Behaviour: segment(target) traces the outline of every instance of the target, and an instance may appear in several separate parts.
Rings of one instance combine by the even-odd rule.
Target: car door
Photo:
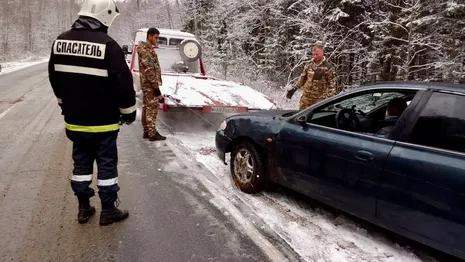
[[[383,164],[394,144],[392,140],[340,130],[317,125],[309,124],[310,128],[315,131],[310,140],[302,141],[305,146],[311,148],[310,171],[307,175],[307,180],[318,193],[322,194],[341,205],[346,211],[360,215],[374,215],[376,201],[377,189]],[[314,182],[319,180],[319,184]]]
[[[308,180],[308,175],[311,171],[310,170],[311,158],[315,156],[312,146],[308,146],[313,137],[316,133],[314,129],[309,126],[291,122],[287,122],[282,128],[276,139],[275,157],[277,166],[281,174],[278,183],[293,189],[309,196],[313,196],[315,193],[316,184]]]
[[[385,164],[377,202],[377,216],[384,222],[404,231],[411,237],[437,245],[449,251],[465,252],[465,95],[448,92],[432,92],[419,106],[416,113],[412,114],[411,123],[403,131],[400,138],[390,153]]]
[[[381,168],[388,154],[394,145],[394,141],[380,138],[367,136],[311,124],[301,125],[289,123],[280,132],[276,148],[277,156],[277,164],[282,174],[281,184],[295,189],[310,196],[317,196],[348,212],[371,216],[375,215],[375,203]]]
[[[301,124],[289,123],[284,126],[278,137],[276,152],[277,152],[277,164],[283,174],[281,183],[286,186],[290,186],[309,195],[317,196],[345,211],[366,217],[375,215],[375,209],[377,190],[383,164],[394,144],[393,140],[341,130],[311,123]]]

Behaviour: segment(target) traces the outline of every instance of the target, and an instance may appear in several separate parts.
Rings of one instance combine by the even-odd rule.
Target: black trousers
[[[81,133],[73,132],[67,130],[67,136],[73,143],[73,148],[72,157],[74,161],[73,175],[71,181],[71,187],[77,197],[91,197],[95,195],[94,191],[90,186],[92,182],[93,166],[95,160],[98,168],[97,178],[97,184],[99,191],[99,196],[101,200],[103,208],[112,206],[117,199],[117,193],[120,189],[118,185],[118,175],[117,164],[118,160],[117,143],[118,132],[113,132],[98,134]]]

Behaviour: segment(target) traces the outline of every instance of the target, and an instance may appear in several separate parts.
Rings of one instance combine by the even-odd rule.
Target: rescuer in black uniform
[[[70,30],[63,33],[53,43],[49,65],[49,76],[50,82],[64,116],[67,137],[73,142],[73,150],[72,155],[74,162],[73,174],[71,180],[71,186],[78,199],[79,205],[78,219],[79,223],[86,223],[95,212],[95,208],[90,205],[89,198],[95,195],[94,191],[90,186],[92,179],[94,161],[97,162],[98,169],[97,184],[102,206],[102,211],[100,217],[100,225],[106,225],[126,219],[130,213],[126,210],[119,210],[117,206],[118,178],[117,163],[118,159],[117,146],[117,138],[120,124],[125,123],[129,124],[136,120],[135,93],[131,73],[125,61],[124,54],[117,42],[107,35],[108,28],[119,14],[116,4],[113,0],[85,0],[78,17]]]

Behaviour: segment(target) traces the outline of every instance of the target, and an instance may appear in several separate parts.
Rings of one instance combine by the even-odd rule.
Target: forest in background
[[[127,0],[117,3],[121,13],[110,30],[110,35],[121,44],[130,44],[137,29],[150,26],[179,29],[195,33],[203,44],[205,61],[209,72],[226,79],[246,83],[254,82],[269,87],[288,87],[294,85],[304,63],[311,59],[311,46],[318,42],[325,45],[327,59],[336,66],[339,87],[350,87],[377,81],[402,80],[439,81],[465,83],[465,3],[461,0],[250,0]],[[11,61],[33,56],[48,56],[51,44],[58,34],[68,29],[77,16],[81,0],[2,0],[0,14],[0,25],[2,29],[0,40],[0,61]]]
[[[78,16],[82,0],[0,0],[0,26],[1,30],[0,39],[0,62],[22,59],[37,56],[46,56],[50,53],[51,45],[58,35],[69,29]],[[109,31],[110,35],[121,45],[130,43],[133,39],[138,28],[152,26],[167,28],[182,28],[182,22],[180,13],[183,9],[179,1],[174,0],[134,0],[117,2],[121,15],[117,17]]]
[[[318,42],[325,46],[327,57],[336,67],[340,86],[349,87],[376,81],[405,80],[458,82],[465,83],[465,2],[457,0],[287,0],[251,0],[247,1],[235,0],[185,0],[188,19],[185,24],[185,28],[198,34],[212,56],[213,64],[226,76],[240,71],[241,75],[250,74],[248,68],[255,67],[254,74],[266,75],[269,80],[282,86],[294,85],[304,63],[311,59],[311,46]]]

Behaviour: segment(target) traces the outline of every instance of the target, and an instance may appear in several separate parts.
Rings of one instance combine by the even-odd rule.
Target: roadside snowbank
[[[0,75],[9,73],[23,69],[32,66],[48,61],[48,58],[42,57],[41,58],[33,59],[33,61],[30,60],[32,59],[26,59],[18,61],[10,62],[0,63],[1,67],[1,70]]]

